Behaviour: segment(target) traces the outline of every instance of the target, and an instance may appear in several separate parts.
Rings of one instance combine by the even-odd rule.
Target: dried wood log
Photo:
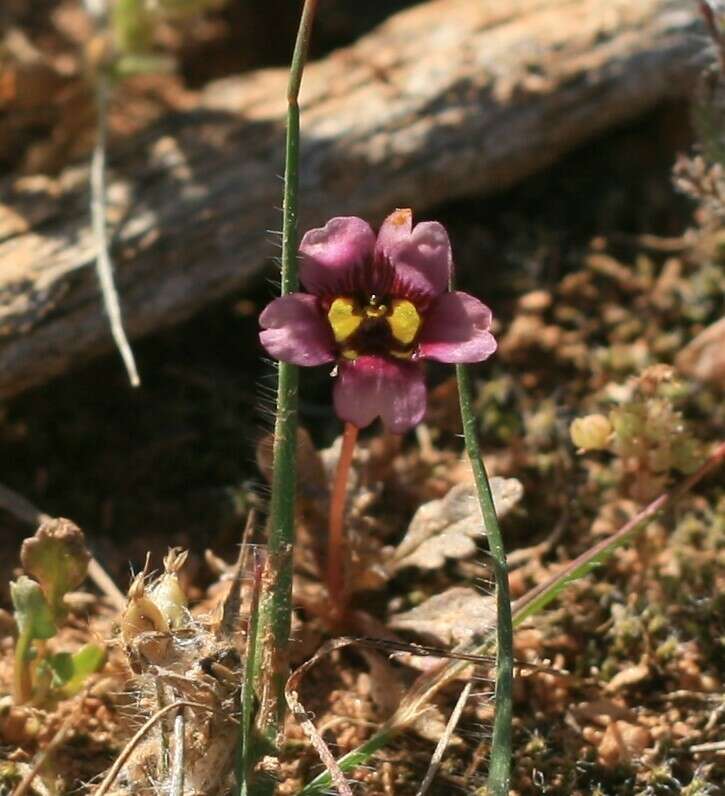
[[[688,92],[703,58],[696,7],[690,0],[513,0],[434,0],[398,14],[357,42],[309,66],[303,86],[302,229],[338,214],[360,214],[376,222],[394,206],[414,206],[418,213],[453,198],[497,191],[550,164],[573,146],[667,98]],[[267,69],[209,84],[193,112],[172,114],[113,151],[109,219],[117,228],[115,257],[128,330],[135,337],[186,318],[209,302],[249,283],[276,250],[273,230],[279,229],[286,70]],[[58,179],[39,177],[5,181],[0,208],[0,397],[12,396],[112,347],[93,270],[94,247],[87,210],[87,168],[80,166],[67,169]]]

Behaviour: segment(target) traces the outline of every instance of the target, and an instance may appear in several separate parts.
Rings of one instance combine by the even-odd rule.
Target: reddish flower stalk
[[[344,515],[349,474],[359,429],[353,423],[346,423],[330,502],[327,562],[327,583],[331,604],[331,613],[334,619],[340,619],[344,616],[347,604],[346,583],[346,548],[344,526]]]

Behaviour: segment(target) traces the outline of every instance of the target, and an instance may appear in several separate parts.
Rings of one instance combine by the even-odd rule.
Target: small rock
[[[652,742],[650,731],[641,726],[623,721],[614,721],[608,725],[602,737],[598,747],[598,754],[601,764],[607,767],[611,767],[630,760],[640,755]]]
[[[640,682],[648,677],[649,673],[649,666],[642,664],[630,666],[616,674],[607,685],[605,690],[610,693],[615,692],[627,686],[633,685]]]
[[[689,343],[678,355],[675,361],[678,370],[682,373],[701,382],[706,382],[721,386],[725,385],[725,317],[706,328]]]
[[[552,300],[552,296],[550,292],[543,290],[535,290],[527,293],[520,297],[518,301],[518,308],[523,311],[530,312],[541,312],[551,306]]]

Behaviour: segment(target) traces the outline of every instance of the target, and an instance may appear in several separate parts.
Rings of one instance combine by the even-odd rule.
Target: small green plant
[[[11,595],[18,632],[15,650],[13,696],[15,704],[23,704],[31,701],[37,704],[50,700],[71,697],[82,689],[88,676],[101,668],[105,661],[105,650],[97,644],[87,644],[73,654],[66,652],[51,652],[45,643],[57,634],[59,626],[66,619],[67,609],[64,599],[66,594],[79,586],[85,578],[90,556],[85,546],[82,531],[70,521],[62,518],[43,522],[34,536],[24,541],[21,551],[21,562],[26,573],[10,584]]]
[[[673,368],[663,365],[654,365],[625,385],[616,387],[612,392],[616,405],[606,414],[594,414],[574,420],[570,428],[571,440],[582,451],[607,451],[617,457],[617,466],[621,480],[629,496],[637,500],[648,500],[665,488],[672,470],[687,474],[692,473],[703,458],[703,446],[690,429],[676,403],[686,394],[683,385],[675,379]]]

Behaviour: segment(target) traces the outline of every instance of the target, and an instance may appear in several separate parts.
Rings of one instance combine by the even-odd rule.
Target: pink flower
[[[448,291],[453,256],[446,229],[437,222],[422,222],[413,227],[411,210],[397,210],[386,219],[376,237],[368,223],[357,217],[334,217],[323,227],[307,231],[301,242],[300,280],[308,293],[293,293],[273,300],[260,315],[260,341],[273,358],[305,367],[337,362],[334,402],[338,417],[362,429],[380,416],[388,431],[401,434],[418,423],[425,413],[426,392],[421,361],[427,358],[449,363],[468,363],[486,360],[498,347],[490,331],[491,310],[474,297],[461,291]]]

